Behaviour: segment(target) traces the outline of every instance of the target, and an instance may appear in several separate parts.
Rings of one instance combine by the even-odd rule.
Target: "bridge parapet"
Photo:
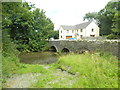
[[[95,50],[99,50],[105,52],[112,53],[114,55],[119,56],[118,50],[119,52],[120,50],[119,51],[120,48],[117,46],[119,46],[120,40],[102,40],[104,41],[96,40],[91,40],[93,41],[89,40],[83,40],[77,41],[79,40],[72,40],[74,41],[70,40],[55,40],[53,41],[49,41],[50,48],[52,46],[54,46],[55,47],[57,51],[61,52],[65,47],[67,49],[71,52],[80,52],[85,50],[86,52],[86,50],[92,52],[97,51]]]

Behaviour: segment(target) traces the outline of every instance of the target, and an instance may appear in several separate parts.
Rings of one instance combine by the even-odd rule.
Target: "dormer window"
[[[94,32],[94,29],[92,29],[92,32]]]

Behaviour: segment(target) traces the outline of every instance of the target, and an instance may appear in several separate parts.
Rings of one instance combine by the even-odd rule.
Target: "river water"
[[[32,52],[28,53],[22,53],[19,55],[20,61],[21,63],[28,64],[50,64],[54,63],[58,60],[58,56],[56,56],[54,52]]]

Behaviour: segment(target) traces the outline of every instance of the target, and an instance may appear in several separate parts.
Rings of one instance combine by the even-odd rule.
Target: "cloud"
[[[42,9],[44,9],[46,12],[47,17],[51,18],[51,19],[55,25],[55,29],[59,29],[59,26],[62,25],[72,25],[81,23],[83,21],[83,17],[86,13],[91,12],[97,12],[103,8],[105,7],[105,5],[111,0],[25,0],[28,2],[33,2],[31,3],[36,4],[36,7]]]

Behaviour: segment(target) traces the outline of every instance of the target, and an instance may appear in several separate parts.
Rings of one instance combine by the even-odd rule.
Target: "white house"
[[[70,38],[74,38],[81,39],[84,37],[98,37],[99,35],[99,28],[97,24],[93,21],[90,21],[86,22],[72,26],[68,25],[61,25],[59,29],[59,39],[61,40],[65,40]]]

